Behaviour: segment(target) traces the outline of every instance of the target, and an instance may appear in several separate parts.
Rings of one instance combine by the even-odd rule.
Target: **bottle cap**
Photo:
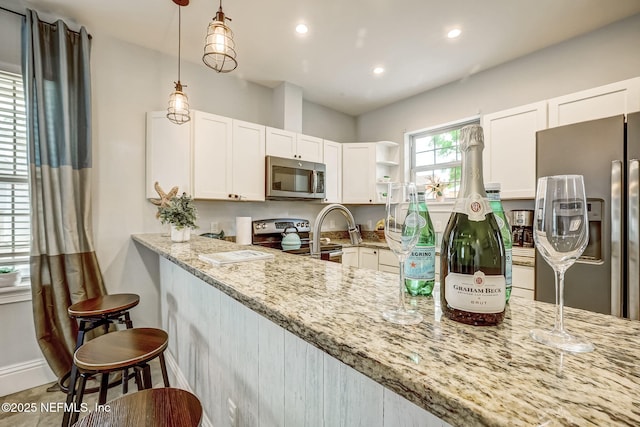
[[[496,182],[485,183],[485,191],[490,192],[499,192],[501,189],[501,184]]]

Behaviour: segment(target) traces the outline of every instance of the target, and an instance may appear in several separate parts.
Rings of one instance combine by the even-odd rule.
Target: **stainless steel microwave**
[[[299,160],[283,158],[272,156],[266,156],[266,193],[265,195],[267,200],[289,200],[293,199],[306,200],[325,199],[326,168],[325,164]]]

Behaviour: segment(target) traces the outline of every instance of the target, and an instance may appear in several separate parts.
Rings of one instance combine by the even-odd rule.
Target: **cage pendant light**
[[[216,71],[222,73],[227,73],[234,70],[237,66],[235,46],[231,29],[225,24],[225,20],[233,21],[224,15],[222,8],[221,0],[220,1],[219,8],[213,21],[209,24],[205,41],[204,54],[202,59],[205,64]]]
[[[189,0],[173,0],[179,7],[179,17],[178,52],[178,79],[175,83],[175,91],[170,94],[169,100],[169,104],[167,112],[167,118],[172,122],[176,124],[183,124],[190,121],[190,117],[188,97],[183,91],[183,86],[180,80],[181,45],[181,7],[188,5]]]

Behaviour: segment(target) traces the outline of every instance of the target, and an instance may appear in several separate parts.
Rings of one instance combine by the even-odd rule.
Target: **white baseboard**
[[[164,354],[171,385],[173,387],[182,389],[194,393],[190,386],[186,378],[180,369],[176,361],[170,351],[166,351]],[[201,427],[213,427],[213,423],[209,420],[206,414],[203,409]]]
[[[26,362],[0,367],[0,396],[4,396],[34,387],[49,383],[58,380],[44,359],[35,359]]]

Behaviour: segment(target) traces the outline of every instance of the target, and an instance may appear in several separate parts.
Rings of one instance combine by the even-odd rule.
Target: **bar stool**
[[[75,351],[84,343],[86,333],[103,325],[105,333],[107,333],[111,324],[119,323],[124,325],[129,329],[134,326],[130,318],[129,310],[139,304],[140,298],[138,294],[123,293],[100,296],[78,302],[68,307],[68,315],[78,321],[78,332]],[[73,375],[76,367],[72,365],[71,371],[59,379],[59,386],[63,391],[68,392],[68,390],[64,383],[66,379]],[[125,371],[123,377],[123,393],[127,394],[128,372]],[[87,392],[93,392],[98,390],[87,390]]]
[[[109,373],[134,368],[138,390],[152,388],[150,368],[148,362],[158,357],[160,364],[165,387],[170,387],[163,353],[168,344],[168,336],[166,332],[160,329],[152,328],[132,328],[105,334],[89,341],[81,346],[74,354],[74,364],[80,377],[76,393],[76,375],[72,374],[67,395],[67,399],[62,426],[67,426],[70,416],[72,424],[77,420],[84,395],[87,377],[98,374],[102,374],[98,404],[103,405],[106,401]]]
[[[202,412],[202,407],[198,398],[191,393],[184,390],[173,388],[157,388],[137,392],[115,399],[109,403],[109,412],[96,410],[91,412],[73,426],[78,427],[129,426],[152,427],[195,427],[201,424]]]

